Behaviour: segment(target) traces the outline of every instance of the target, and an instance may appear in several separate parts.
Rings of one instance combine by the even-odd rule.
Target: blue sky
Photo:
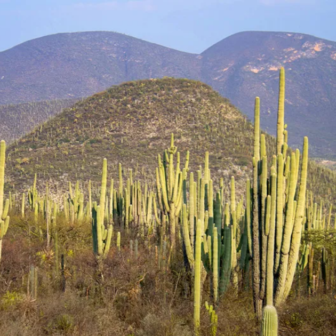
[[[284,31],[305,33],[336,41],[336,0],[330,0],[111,0],[23,0],[0,0],[0,51],[8,49],[18,44],[37,37],[63,32],[92,31],[102,30],[119,32],[183,51],[199,53],[225,37],[241,31],[252,30],[275,31]]]

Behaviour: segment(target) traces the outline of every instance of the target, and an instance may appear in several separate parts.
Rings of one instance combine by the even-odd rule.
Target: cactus
[[[8,215],[9,205],[9,199],[6,200],[5,207],[4,204],[4,192],[5,164],[6,144],[4,140],[3,139],[0,143],[0,260],[1,262],[2,248],[2,242],[4,237],[7,232],[9,224],[10,218]]]
[[[117,234],[117,246],[118,252],[120,252],[121,242],[121,235],[119,231]]]
[[[169,214],[169,225],[171,241],[171,251],[174,247],[176,238],[176,220],[179,216],[182,206],[182,189],[183,181],[186,177],[186,173],[188,169],[189,159],[189,153],[188,151],[185,164],[184,175],[180,169],[180,156],[177,152],[177,148],[174,144],[174,137],[172,133],[171,138],[171,144],[169,149],[165,151],[162,161],[160,155],[158,157],[158,166],[156,173],[159,178],[157,178],[157,194],[162,196],[162,200],[159,199],[159,204],[162,206],[161,211],[165,214]],[[174,166],[174,155],[177,155],[176,169]]]
[[[201,220],[198,220],[196,227],[196,231],[195,254],[195,258],[194,281],[194,327],[195,335],[198,336],[200,335],[200,320],[201,298],[201,257],[202,231],[202,227]]]
[[[21,211],[21,217],[24,218],[25,216],[25,193],[23,193],[22,196]]]
[[[273,307],[273,298],[276,306],[280,305],[288,296],[292,285],[298,261],[301,236],[305,212],[305,201],[307,177],[308,155],[308,138],[304,138],[301,168],[300,172],[300,154],[298,150],[286,157],[288,135],[284,123],[284,69],[280,70],[280,85],[277,136],[277,152],[272,161],[271,176],[268,177],[266,148],[264,135],[260,135],[260,102],[257,96],[255,106],[254,154],[253,159],[253,191],[252,230],[253,294],[255,309],[258,318],[261,318],[263,305]]]
[[[206,300],[205,305],[205,307],[208,312],[210,318],[211,328],[211,334],[212,336],[216,336],[217,334],[218,317],[215,310],[211,304],[210,306]]]
[[[135,242],[134,246],[135,245],[134,251],[135,249],[135,257],[137,260],[138,256],[138,241],[136,238]]]
[[[31,265],[28,276],[27,289],[27,296],[32,300],[36,300],[37,298],[38,279],[38,268]]]
[[[274,306],[268,306],[268,305],[263,308],[263,312],[260,335],[263,336],[277,336],[278,334],[278,317],[276,309]]]
[[[324,247],[323,246],[321,253],[321,264],[322,274],[322,278],[324,285],[324,291],[325,295],[328,291],[329,287],[329,266],[328,253]]]
[[[113,229],[112,225],[108,225],[108,227],[106,230],[104,223],[105,201],[106,192],[107,174],[107,161],[105,158],[103,161],[102,179],[100,199],[100,203],[99,207],[95,202],[92,209],[92,229],[93,245],[93,249],[95,254],[98,259],[106,257],[109,251],[111,242]]]
[[[280,68],[279,88],[279,92],[278,109],[277,130],[277,155],[281,154],[283,150],[284,138],[284,115],[285,93],[285,72],[284,68]]]

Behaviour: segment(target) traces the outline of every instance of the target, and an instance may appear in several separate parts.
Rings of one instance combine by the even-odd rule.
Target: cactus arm
[[[276,206],[276,168],[274,165],[271,170],[271,194],[272,195],[268,196],[267,203],[270,204],[269,232],[268,235],[267,258],[267,265],[266,286],[266,305],[273,305],[274,280],[274,276],[273,272],[274,266],[274,258],[275,228]]]
[[[193,172],[190,173],[189,188],[189,230],[190,240],[191,246],[194,246],[195,232],[195,194],[194,177]]]
[[[304,210],[306,190],[307,181],[308,159],[308,139],[306,136],[304,139],[302,161],[300,186],[298,199],[297,210],[294,225],[292,236],[291,244],[291,248],[289,254],[288,268],[284,293],[284,299],[286,299],[288,295],[293,282],[295,271],[296,266],[298,258],[300,243],[301,240],[302,222],[304,214]]]
[[[213,270],[213,290],[214,302],[217,303],[218,299],[218,283],[219,279],[218,272],[218,236],[217,227],[215,226],[213,230],[213,237],[214,235],[213,244],[213,260],[212,264]]]
[[[224,236],[224,242],[222,258],[221,265],[222,263],[220,278],[219,290],[221,296],[224,294],[230,282],[232,260],[232,236],[230,222],[229,204],[226,202],[224,213],[225,213]]]
[[[190,268],[191,269],[193,270],[194,266],[194,255],[190,240],[189,233],[188,221],[187,216],[187,208],[186,204],[183,204],[182,211],[182,227],[183,241],[185,246],[186,252],[187,257]]]
[[[257,97],[255,98],[255,102],[254,121],[255,121],[254,128],[254,157],[257,163],[260,159],[260,101],[259,97]]]
[[[162,198],[162,191],[160,181],[159,169],[157,166],[156,171],[156,181],[157,191],[157,195],[158,199],[159,207],[161,210],[161,211],[165,210],[163,209]]]
[[[162,190],[163,202],[164,206],[166,211],[164,212],[169,212],[170,210],[168,199],[168,193],[166,183],[165,172],[165,170],[162,164],[159,168],[159,173]]]
[[[248,178],[246,185],[246,214],[245,218],[246,222],[246,230],[248,246],[248,250],[251,257],[252,257],[252,236],[251,217],[251,188],[250,181]]]
[[[289,186],[288,201],[286,215],[286,221],[285,223],[283,241],[281,251],[281,256],[279,274],[279,278],[275,298],[275,303],[277,307],[283,300],[284,290],[287,273],[288,267],[288,260],[290,247],[291,237],[293,229],[293,220],[294,200],[296,183],[295,178],[296,165],[295,162],[295,153],[292,153],[291,158],[290,177]]]
[[[259,220],[261,227],[261,271],[260,298],[264,300],[266,285],[266,276],[267,254],[267,237],[265,233],[266,206],[267,192],[267,156],[261,156],[262,161],[261,164],[261,174],[260,178],[261,196],[261,214],[260,212],[261,217]],[[263,149],[264,145],[260,146],[263,150],[261,151],[264,155],[265,149]],[[264,135],[260,138],[264,139]]]
[[[275,262],[274,273],[277,274],[279,269],[280,261],[281,248],[282,244],[283,232],[283,187],[284,181],[283,170],[284,166],[283,159],[283,154],[278,154],[277,167],[278,171],[277,178],[277,203],[276,226],[276,243]]]
[[[107,231],[107,235],[105,241],[105,245],[103,255],[104,259],[106,257],[110,249],[112,237],[113,229],[112,225],[109,225]]]
[[[285,92],[285,72],[284,68],[280,68],[279,88],[279,92],[278,109],[277,130],[277,155],[279,155],[282,151],[282,149],[284,141],[284,114]]]
[[[198,336],[200,335],[200,319],[201,297],[201,253],[202,231],[201,222],[202,221],[198,220],[196,228],[196,232],[195,255],[195,260],[194,283],[194,325],[195,335]]]
[[[6,199],[4,209],[3,207],[3,212],[1,217],[4,221],[7,218],[9,210],[9,199]]]

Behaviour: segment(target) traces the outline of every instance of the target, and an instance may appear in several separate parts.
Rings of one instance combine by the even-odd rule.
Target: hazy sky
[[[225,37],[241,31],[251,30],[284,31],[305,33],[336,41],[336,0],[330,0],[115,0],[111,1],[105,0],[0,0],[0,51],[5,50],[25,41],[38,37],[61,32],[92,31],[102,30],[119,32],[183,51],[199,53]]]

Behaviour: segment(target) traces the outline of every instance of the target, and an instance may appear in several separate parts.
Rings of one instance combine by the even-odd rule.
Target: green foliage
[[[58,316],[55,319],[49,323],[46,329],[47,333],[52,335],[53,334],[58,331],[59,332],[60,331],[66,333],[67,333],[71,332],[74,327],[74,321],[73,317],[67,314],[62,314]]]
[[[24,301],[24,296],[20,293],[14,291],[12,292],[8,291],[2,296],[1,301],[1,308],[3,309],[14,308],[19,304]]]

